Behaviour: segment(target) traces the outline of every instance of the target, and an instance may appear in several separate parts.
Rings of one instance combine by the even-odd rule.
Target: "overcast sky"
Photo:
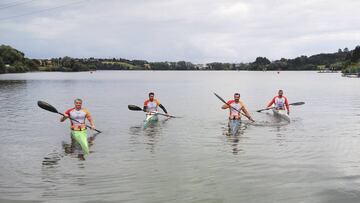
[[[76,57],[90,57],[140,59],[151,61],[176,61],[183,60],[195,63],[224,62],[253,62],[258,55],[274,60],[282,58],[292,58],[302,55],[310,55],[320,53],[331,53],[346,47],[351,49],[360,44],[360,0],[221,0],[61,0],[0,0],[0,44],[10,45],[25,53],[28,58],[46,58],[67,56]]]

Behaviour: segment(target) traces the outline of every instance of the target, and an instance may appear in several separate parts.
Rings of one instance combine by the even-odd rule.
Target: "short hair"
[[[78,98],[74,100],[74,104],[75,103],[78,101],[80,101],[82,104],[82,99]]]
[[[154,92],[150,92],[149,95],[149,96],[153,95],[154,97]]]

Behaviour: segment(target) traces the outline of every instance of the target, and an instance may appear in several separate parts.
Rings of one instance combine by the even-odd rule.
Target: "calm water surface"
[[[360,202],[360,79],[344,78],[337,74],[320,74],[312,72],[208,72],[128,72],[98,71],[93,73],[35,73],[0,75],[0,165],[0,202],[191,202],[310,202]],[[75,154],[66,154],[61,144],[70,142],[69,123],[59,123],[59,115],[40,109],[36,104],[38,100],[45,100],[62,112],[73,106],[73,99],[80,97],[84,100],[84,106],[88,108],[94,117],[97,128],[105,132],[97,135],[95,143],[91,148],[92,152],[85,161],[79,160]],[[237,136],[227,136],[227,112],[220,109],[222,103],[214,96],[214,91],[228,100],[238,91],[257,123],[253,124],[244,121],[241,131]],[[159,123],[146,129],[141,128],[145,113],[127,110],[127,104],[142,105],[149,91],[154,91],[157,97],[170,113],[183,118],[169,119],[161,118]],[[270,112],[257,113],[277,92],[280,87],[291,102],[305,101],[305,105],[291,107],[291,124],[275,119]]]

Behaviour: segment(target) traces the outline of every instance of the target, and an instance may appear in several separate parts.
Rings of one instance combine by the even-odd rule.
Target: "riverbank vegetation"
[[[23,53],[9,46],[4,45],[0,45],[0,73],[16,73],[20,72],[37,71],[40,65],[38,60],[34,59],[25,58]]]
[[[343,74],[360,74],[360,45],[353,50],[347,48],[341,49],[334,53],[318,54],[310,56],[302,56],[291,59],[282,58],[279,60],[271,61],[265,57],[257,57],[254,62],[248,63],[224,63],[216,62],[205,64],[194,64],[190,62],[183,61],[173,62],[149,62],[145,60],[131,60],[119,58],[106,59],[98,58],[72,58],[67,56],[58,58],[44,59],[30,59],[25,57],[24,53],[6,45],[0,45],[0,73],[12,73],[34,71],[55,71],[72,72],[83,71],[106,70],[237,70],[260,71],[274,70],[278,71],[283,70],[299,71],[304,70],[317,70],[322,71],[326,70],[335,71],[342,71]]]
[[[343,64],[343,66],[344,68],[340,71],[344,74],[342,75],[348,76],[348,75],[360,77],[360,46],[357,46],[352,52],[352,54],[347,57]]]

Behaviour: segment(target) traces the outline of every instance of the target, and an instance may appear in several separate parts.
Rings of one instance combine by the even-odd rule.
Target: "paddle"
[[[134,111],[142,111],[144,110],[140,107],[135,105],[128,105],[128,109]],[[161,113],[153,111],[149,113],[152,113],[168,117],[173,118],[181,118],[179,117],[174,116]]]
[[[63,116],[65,116],[65,115],[57,111],[57,109],[51,105],[43,101],[38,101],[38,106],[43,109],[51,112],[59,114]],[[80,123],[80,122],[74,119],[70,118],[69,119],[78,123]],[[99,133],[100,133],[102,132],[96,129],[92,129]],[[91,128],[91,126],[84,124],[88,127]]]
[[[180,117],[169,115],[161,113],[154,111],[151,112],[151,113],[160,115],[172,118],[180,118]]]
[[[297,106],[305,104],[305,102],[294,102],[296,103],[291,103],[288,105]],[[260,112],[265,110],[269,110],[274,108],[276,107],[270,107],[272,108],[268,108],[257,110],[257,112]]]
[[[256,122],[254,120],[250,119],[243,113],[235,108],[228,104],[227,103],[224,99],[214,92],[214,95],[225,104],[226,104],[233,109],[246,117],[253,122]]]

